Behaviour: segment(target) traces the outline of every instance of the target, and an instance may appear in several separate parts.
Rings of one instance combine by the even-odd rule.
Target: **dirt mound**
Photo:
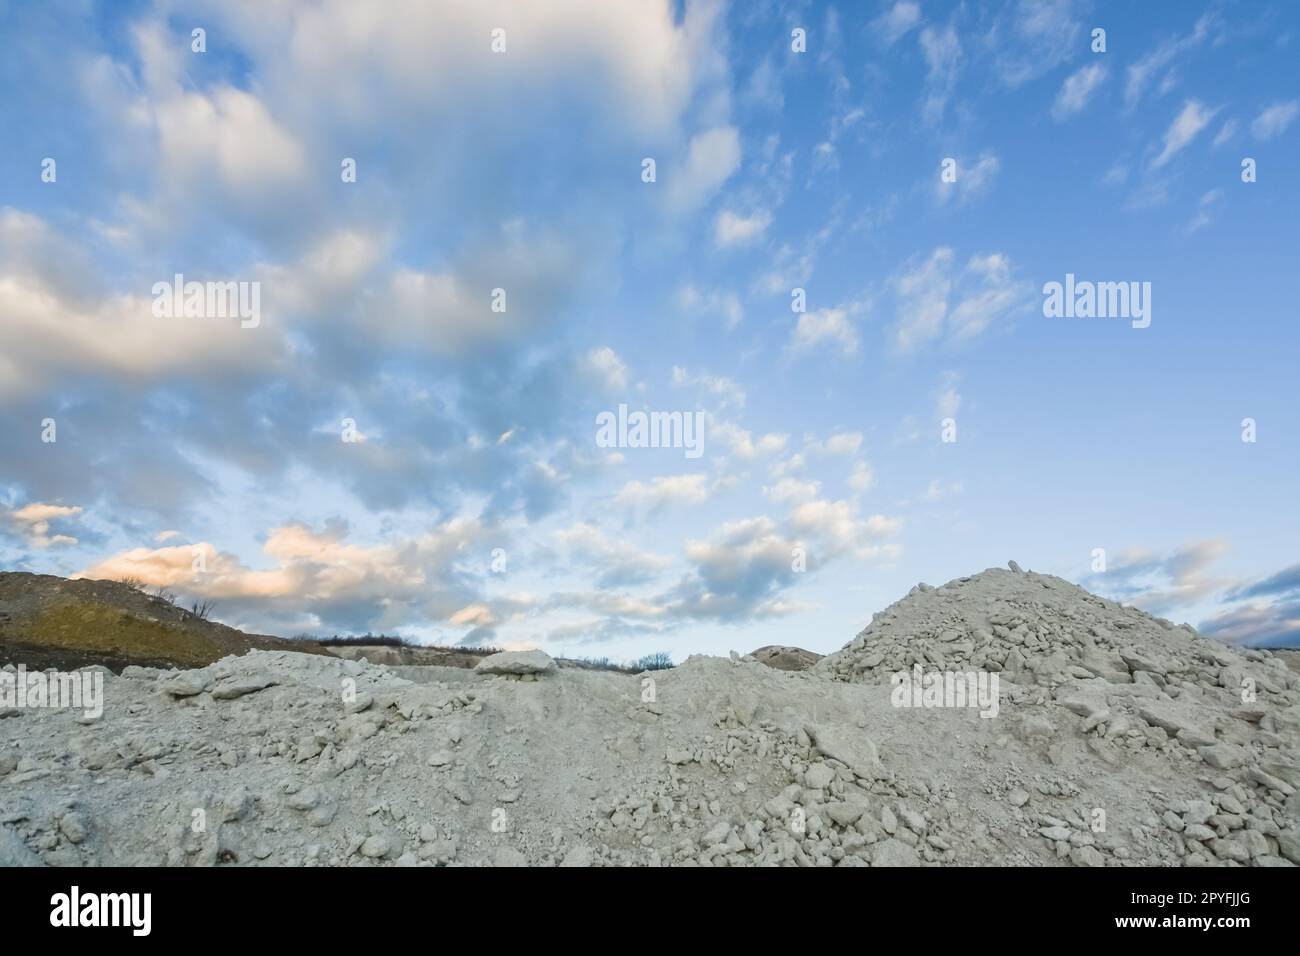
[[[801,648],[781,645],[768,645],[754,650],[748,656],[765,665],[776,669],[790,671],[805,671],[822,659],[822,655]]]
[[[0,663],[22,663],[29,668],[72,668],[99,664],[117,672],[127,665],[197,667],[254,649],[292,649],[307,653],[324,653],[314,643],[291,641],[264,635],[252,635],[214,621],[205,620],[166,599],[117,581],[71,579],[23,572],[0,572]]]
[[[881,614],[849,646],[804,672],[784,672],[744,658],[692,657],[673,670],[635,675],[563,667],[496,676],[448,667],[383,666],[331,657],[256,651],[187,672],[132,667],[105,680],[102,718],[69,708],[9,707],[0,718],[0,858],[47,864],[300,865],[1078,865],[1290,865],[1300,860],[1300,692],[1295,675],[1271,652],[1238,652],[1050,577],[997,570],[914,592]]]
[[[881,613],[841,651],[824,658],[817,667],[829,677],[869,683],[918,663],[926,667],[985,669],[1001,673],[1004,679],[1044,685],[1068,679],[1138,680],[1145,683],[1177,686],[1183,672],[1202,675],[1214,673],[1236,655],[1223,644],[1199,638],[1194,630],[1109,601],[1055,576],[996,568],[934,588],[922,583]],[[1261,652],[1245,651],[1246,659],[1265,660]]]

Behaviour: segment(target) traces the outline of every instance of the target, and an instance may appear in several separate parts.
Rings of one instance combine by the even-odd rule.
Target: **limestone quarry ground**
[[[881,614],[843,650],[802,671],[779,671],[750,658],[693,657],[672,670],[638,676],[561,667],[509,676],[459,668],[383,665],[282,651],[255,651],[188,672],[131,667],[105,677],[106,709],[98,720],[67,709],[11,708],[0,720],[0,863],[68,865],[1078,865],[1291,865],[1300,860],[1300,695],[1295,674],[1270,652],[1233,650],[1049,576],[995,569],[936,588],[920,587]],[[895,707],[893,675],[919,664],[926,670],[985,671],[999,676],[998,716],[985,718],[973,707]]]

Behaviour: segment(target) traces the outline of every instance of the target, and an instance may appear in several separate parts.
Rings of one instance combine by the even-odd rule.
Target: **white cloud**
[[[919,24],[921,19],[921,12],[919,4],[910,0],[898,0],[892,7],[873,22],[872,27],[886,45],[891,45]]]
[[[927,123],[934,124],[942,119],[953,91],[962,60],[961,44],[953,25],[950,24],[941,30],[928,27],[922,30],[919,41],[928,68],[925,97],[922,112],[923,117]]]
[[[777,481],[773,486],[763,486],[763,493],[774,502],[783,503],[794,501],[801,502],[815,499],[819,496],[821,487],[820,482],[813,480],[803,480],[787,477]]]
[[[1011,278],[1009,261],[1004,254],[994,254],[971,257],[959,282],[963,286],[962,295],[950,311],[947,321],[950,337],[959,341],[977,336],[1001,316],[1007,314],[1015,305],[1020,291]]]
[[[833,433],[823,440],[810,436],[805,436],[805,442],[802,453],[803,456],[829,457],[850,457],[854,455],[861,449],[864,438],[863,434],[857,431],[847,432],[842,431]]]
[[[769,468],[769,473],[771,477],[778,480],[784,477],[803,472],[807,465],[807,460],[803,452],[793,454],[787,458],[773,463]]]
[[[718,398],[721,408],[743,409],[747,400],[746,392],[737,382],[724,376],[713,375],[707,372],[691,373],[679,366],[674,366],[672,370],[672,383],[677,386],[691,386],[699,388]]]
[[[756,442],[752,433],[729,422],[709,417],[709,439],[721,441],[736,457],[746,461],[781,453],[788,442],[788,435],[776,433],[768,433],[761,435]]]
[[[1084,45],[1080,40],[1081,25],[1074,17],[1074,0],[1019,0],[1014,4],[1005,4],[1005,15],[997,19],[983,40],[997,51],[996,65],[1002,81],[1007,87],[1014,89],[1055,69]]]
[[[559,235],[531,228],[527,223],[516,221],[504,224],[495,241],[466,251],[452,267],[434,272],[400,268],[387,277],[374,295],[374,307],[368,311],[368,326],[387,345],[408,349],[420,349],[436,355],[462,355],[474,348],[513,339],[550,318],[550,309],[566,282],[582,268],[574,249]],[[505,292],[504,309],[493,308],[497,288]]]
[[[714,235],[715,244],[720,247],[749,244],[762,236],[771,222],[771,214],[765,210],[759,210],[748,216],[742,216],[729,210],[723,210],[716,217]]]
[[[959,410],[962,402],[961,396],[957,389],[958,377],[955,373],[949,372],[943,376],[941,388],[936,401],[936,410],[940,419],[955,417]]]
[[[893,283],[899,317],[891,329],[895,347],[903,352],[911,352],[932,341],[942,339],[954,343],[973,338],[1012,313],[1027,294],[1023,285],[1014,279],[1009,261],[1004,254],[973,255],[962,269],[955,268],[953,250],[940,246],[923,262],[902,272]]]
[[[278,607],[303,626],[311,626],[312,611],[354,602],[400,609],[413,604],[431,618],[465,624],[482,623],[483,612],[460,584],[438,584],[470,545],[483,545],[485,527],[473,518],[457,518],[444,523],[428,533],[371,547],[347,543],[345,525],[332,524],[319,531],[296,523],[271,529],[262,550],[274,565],[265,569],[249,568],[239,559],[206,541],[152,549],[138,548],[121,552],[80,571],[74,578],[119,580],[127,576],[138,578],[148,585],[175,589],[185,594],[218,600],[223,610],[237,615],[253,607],[262,612]],[[196,549],[203,554],[206,571],[197,576],[192,568]]]
[[[1300,113],[1300,101],[1292,100],[1291,101],[1275,103],[1264,109],[1252,123],[1251,130],[1256,139],[1263,141],[1268,141],[1284,132]]]
[[[1210,110],[1198,101],[1193,99],[1185,102],[1183,108],[1165,133],[1163,149],[1151,164],[1153,169],[1158,169],[1164,165],[1191,142],[1212,120],[1218,109]]]
[[[1229,118],[1223,125],[1213,141],[1213,146],[1218,147],[1228,142],[1235,135],[1237,128],[1237,121]]]
[[[708,477],[702,473],[657,477],[646,483],[636,480],[628,482],[615,496],[616,503],[627,506],[647,505],[655,507],[671,503],[698,504],[705,502],[709,498]]]
[[[922,497],[925,502],[936,502],[952,496],[961,494],[963,487],[962,482],[945,482],[940,479],[935,479],[930,481],[925,492]]]
[[[1107,69],[1102,63],[1092,63],[1071,74],[1063,83],[1052,109],[1052,117],[1060,122],[1082,111],[1093,93],[1107,77]]]
[[[702,290],[691,284],[687,284],[679,289],[676,296],[676,302],[683,311],[713,317],[722,317],[727,330],[733,329],[744,319],[744,307],[738,295],[734,292],[714,289],[710,290]]]
[[[1092,590],[1155,614],[1165,614],[1175,608],[1195,605],[1234,582],[1229,579],[1209,575],[1209,570],[1228,550],[1228,544],[1222,539],[1206,539],[1190,543],[1163,555],[1139,548],[1123,550],[1111,557],[1105,572],[1094,574],[1083,583]]]
[[[587,366],[609,391],[622,391],[628,387],[628,370],[626,365],[614,350],[608,347],[600,347],[589,351],[586,356]]]
[[[954,254],[950,248],[940,247],[920,266],[901,275],[895,282],[896,292],[901,305],[899,321],[895,329],[895,343],[902,351],[909,351],[926,341],[936,338],[941,334],[948,309],[948,302],[952,287],[951,268]]]
[[[693,209],[706,199],[740,167],[741,149],[738,131],[733,126],[719,126],[696,135],[691,139],[685,163],[680,169],[659,171],[659,181],[669,178],[668,193],[670,205],[674,210],[687,211]]]
[[[78,277],[60,277],[46,269],[48,261],[81,262],[81,247],[53,231],[40,218],[10,209],[0,210],[0,313],[4,318],[6,342],[0,353],[0,398],[36,392],[68,376],[105,375],[123,382],[137,382],[179,372],[201,378],[228,372],[250,373],[272,369],[284,353],[282,338],[265,323],[256,328],[240,328],[240,318],[154,318],[152,297],[143,294],[89,294],[69,284]]]
[[[843,432],[831,435],[825,442],[826,453],[832,455],[853,455],[861,448],[863,437],[860,432]]]
[[[147,109],[137,99],[128,105],[127,119],[146,122],[157,139],[159,159],[165,173],[183,185],[202,180],[207,186],[213,177],[236,192],[252,189],[262,193],[278,189],[305,174],[306,152],[294,135],[277,122],[263,100],[245,91],[222,85],[206,94],[193,91],[179,46],[160,24],[143,21],[132,28],[132,40],[142,65],[143,89],[136,92],[147,99]]]
[[[345,0],[280,0],[267,5],[208,4],[205,11],[256,55],[267,86],[280,96],[295,90],[330,91],[316,103],[352,120],[371,118],[389,102],[398,110],[471,102],[475,93],[491,104],[517,102],[523,77],[529,88],[541,90],[566,82],[606,108],[610,119],[652,132],[669,131],[700,82],[714,78],[710,40],[718,31],[719,4],[692,3],[679,18],[670,4],[632,0],[608,0],[597,5],[581,0],[550,0],[543,4],[520,4],[511,0],[478,0],[470,4],[449,0],[388,0],[381,4],[358,4]],[[490,30],[504,28],[509,52],[496,57],[489,53]],[[338,76],[348,76],[348,84],[337,84]]]
[[[901,527],[901,520],[877,514],[864,519],[858,517],[856,507],[849,501],[813,500],[800,504],[791,513],[788,523],[793,534],[812,538],[826,557],[835,557],[849,552],[860,558],[876,557],[880,554],[879,540],[896,534]]]
[[[1213,210],[1216,205],[1223,201],[1224,195],[1223,190],[1217,188],[1204,193],[1199,201],[1196,215],[1185,229],[1186,234],[1191,235],[1210,225],[1213,221]]]
[[[945,182],[939,177],[936,186],[936,197],[941,204],[947,203],[952,196],[956,195],[959,205],[964,205],[986,192],[1000,169],[1000,159],[992,152],[984,152],[976,163],[969,165],[959,159],[956,164],[956,179],[952,182]]]
[[[789,348],[796,353],[802,353],[822,345],[837,345],[843,355],[855,354],[859,345],[859,335],[845,307],[818,310],[801,314],[792,333]]]
[[[1166,41],[1128,68],[1125,95],[1126,106],[1131,109],[1135,106],[1152,78],[1174,62],[1179,56],[1200,46],[1210,34],[1215,23],[1216,15],[1208,12],[1199,18],[1191,34]],[[1172,71],[1164,76],[1161,92],[1166,92],[1174,86]]]
[[[10,511],[8,517],[17,530],[24,536],[30,546],[41,550],[58,545],[72,545],[78,543],[78,539],[68,535],[60,534],[50,535],[51,522],[72,518],[82,513],[83,509],[78,506],[64,506],[37,502],[33,502],[20,508]]]
[[[745,88],[744,99],[774,112],[778,112],[784,107],[784,97],[781,82],[781,77],[771,57],[765,57],[754,69]]]
[[[666,556],[643,550],[620,538],[614,538],[590,523],[575,525],[554,533],[554,540],[572,556],[600,569],[600,586],[639,582],[657,575],[670,567],[673,561]]]
[[[862,461],[858,461],[854,465],[849,481],[850,488],[856,492],[862,493],[867,491],[874,486],[876,478],[874,472],[869,463]]]

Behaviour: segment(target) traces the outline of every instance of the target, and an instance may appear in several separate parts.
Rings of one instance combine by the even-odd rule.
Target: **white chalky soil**
[[[105,675],[105,711],[98,721],[69,710],[18,710],[0,720],[0,864],[267,865],[1261,865],[1288,866],[1300,861],[1300,693],[1296,678],[1274,654],[1229,648],[1049,576],[995,569],[936,588],[920,587],[882,613],[844,649],[803,672],[777,671],[754,661],[693,657],[673,670],[638,676],[546,666],[545,656],[506,662],[507,675],[439,667],[389,667],[294,653],[256,651],[187,673],[130,668],[120,677]],[[998,715],[986,719],[971,707],[894,707],[890,676],[918,664],[926,671],[997,673]]]

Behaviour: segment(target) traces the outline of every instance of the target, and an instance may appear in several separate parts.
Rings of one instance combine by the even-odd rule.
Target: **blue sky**
[[[183,2],[0,4],[0,435],[0,566],[59,574],[126,577],[215,601],[220,620],[278,634],[384,630],[429,640],[541,647],[571,656],[718,653],[783,642],[828,652],[921,579],[934,584],[1013,559],[1232,640],[1300,642],[1296,309],[1300,11],[1288,3],[880,2],[312,3]],[[1078,280],[1151,283],[1149,328],[1118,318],[1045,318],[1043,285]],[[619,408],[705,415],[704,452],[597,445],[596,415]],[[178,273],[193,281],[259,283],[261,311],[255,328],[229,316],[156,318],[153,285]]]

